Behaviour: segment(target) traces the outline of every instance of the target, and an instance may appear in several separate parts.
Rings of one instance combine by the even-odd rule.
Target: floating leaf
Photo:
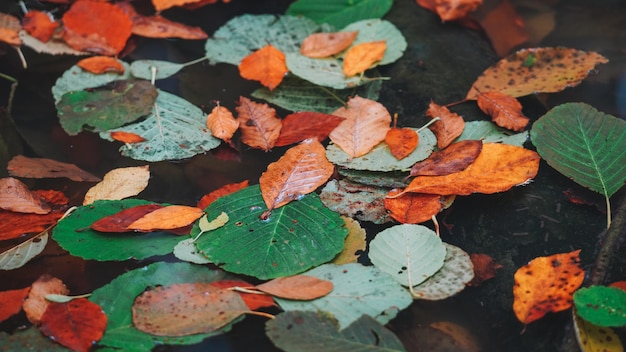
[[[458,20],[464,19],[480,5],[482,4],[483,0],[465,0],[461,1],[457,0],[417,0],[417,2],[420,6],[437,13],[443,22]]]
[[[434,194],[410,193],[405,193],[399,196],[396,196],[403,191],[396,189],[390,191],[384,201],[385,209],[389,210],[389,215],[398,222],[405,224],[416,224],[430,220],[443,209],[443,203],[442,196]]]
[[[43,42],[48,42],[51,38],[58,27],[59,23],[50,18],[50,17],[46,12],[34,10],[29,10],[24,16],[22,20],[22,25],[24,29],[32,36]]]
[[[131,63],[130,70],[134,77],[147,80],[168,78],[178,73],[181,69],[185,67],[185,64],[159,60],[136,60]]]
[[[495,262],[494,259],[487,255],[482,253],[476,254],[474,253],[469,255],[474,268],[474,277],[470,283],[468,283],[468,286],[479,286],[483,282],[492,278],[496,276],[496,271],[504,266]]]
[[[153,211],[146,214],[128,225],[128,229],[132,230],[150,232],[148,231],[168,230],[180,228],[191,224],[203,215],[203,211],[200,209],[195,207],[179,205],[171,205],[156,209]]]
[[[462,171],[474,162],[482,150],[483,142],[479,140],[466,140],[451,144],[442,150],[433,152],[428,158],[411,166],[410,176],[440,176]]]
[[[337,54],[341,52],[350,46],[356,37],[358,33],[357,31],[352,31],[350,32],[334,32],[314,33],[310,35],[301,43],[300,52],[303,55],[312,58],[322,58]]]
[[[362,73],[371,67],[375,63],[383,59],[387,47],[386,42],[384,40],[380,41],[362,43],[352,46],[345,54],[343,62],[343,72],[345,76],[350,77]]]
[[[618,336],[612,329],[592,324],[586,321],[574,313],[574,326],[579,346],[583,352],[619,351],[623,351],[624,348]]]
[[[235,119],[230,111],[225,107],[217,105],[208,115],[206,122],[206,126],[210,129],[213,136],[226,141],[230,140],[239,127],[239,122]]]
[[[109,134],[112,139],[118,141],[125,143],[133,144],[134,143],[144,142],[145,140],[146,139],[134,133],[130,133],[121,131],[115,131],[117,132],[112,132]]]
[[[23,242],[18,245],[0,253],[0,270],[10,270],[20,268],[43,251],[48,241],[48,232],[44,234],[35,236],[30,239]]]
[[[115,5],[119,7],[131,18],[133,24],[132,29],[132,33],[139,36],[154,38],[170,38],[193,39],[206,39],[208,36],[201,28],[188,26],[181,23],[171,21],[159,15],[149,16],[142,15],[136,12],[131,4],[126,2],[119,2]]]
[[[148,164],[143,166],[120,168],[109,171],[104,176],[102,181],[88,190],[83,201],[83,205],[90,204],[97,200],[117,200],[126,198],[137,195],[147,187],[150,176],[149,168]]]
[[[590,286],[592,287],[581,288],[574,293],[573,297],[577,315],[594,325],[606,327],[620,327],[626,325],[626,292],[618,288],[602,286]]]
[[[465,123],[465,127],[462,134],[454,140],[456,142],[464,140],[481,140],[485,143],[502,143],[522,147],[524,143],[528,140],[528,132],[524,132],[513,134],[509,131],[501,128],[489,121],[470,121]]]
[[[437,137],[437,145],[439,149],[444,149],[463,132],[465,125],[463,118],[459,115],[450,111],[447,107],[438,105],[431,101],[425,114],[433,119],[438,117],[440,120],[432,124],[429,128]]]
[[[198,208],[203,209],[207,208],[212,202],[221,197],[242,189],[247,187],[249,182],[246,180],[239,183],[234,183],[223,186],[218,189],[203,196],[200,200],[197,205]]]
[[[522,106],[517,99],[508,95],[494,91],[489,92],[484,92],[478,95],[477,100],[478,105],[484,113],[491,116],[493,121],[499,126],[515,131],[523,131],[530,120],[522,113]]]
[[[26,288],[12,290],[2,291],[0,293],[0,322],[3,322],[10,317],[18,313],[22,310],[22,305],[28,294],[31,287],[24,287]]]
[[[320,198],[324,205],[336,212],[347,217],[353,217],[361,221],[368,221],[378,224],[392,221],[384,206],[384,199],[387,193],[387,190],[372,186],[355,183],[345,180],[330,180],[322,190]]]
[[[195,245],[193,238],[189,238],[181,241],[174,247],[173,252],[174,256],[180,260],[196,264],[207,264],[211,262],[208,259],[198,251]]]
[[[91,229],[101,232],[118,232],[122,233],[131,231],[128,226],[145,215],[163,207],[161,204],[146,204],[144,205],[140,205],[125,209],[116,213],[99,219],[91,224]]]
[[[247,293],[235,290],[242,298],[250,310],[254,311],[264,307],[272,307],[276,305],[272,296],[263,294],[257,294]],[[221,288],[230,288],[234,287],[245,288],[252,288],[255,286],[245,281],[239,280],[221,280],[210,283],[212,285]]]
[[[94,343],[102,337],[106,327],[107,317],[98,305],[84,298],[79,298],[66,303],[51,303],[42,317],[41,325],[40,329],[42,333],[55,341],[75,351],[89,351]]]
[[[392,154],[399,160],[403,159],[409,155],[414,151],[417,146],[419,142],[418,134],[414,130],[407,128],[395,128],[395,127],[388,130],[385,138],[385,142],[388,146]]]
[[[271,91],[278,86],[289,70],[287,68],[284,53],[270,44],[268,44],[242,59],[239,65],[239,71],[241,76],[246,79],[260,81],[261,85],[268,87]]]
[[[239,106],[236,107],[238,114],[237,120],[239,123],[241,134],[241,141],[246,144],[252,147],[261,149],[268,152],[274,145],[280,133],[281,126],[281,121],[276,115],[275,109],[271,108],[266,104],[260,104],[252,101],[244,97],[240,97]]]
[[[334,115],[306,111],[304,112],[297,112],[286,116],[282,121],[282,127],[278,138],[274,146],[283,146],[303,141],[308,138],[316,137],[320,142],[327,138],[329,133],[344,119]]]
[[[60,38],[56,38],[53,36],[48,42],[43,42],[29,34],[25,30],[19,31],[19,36],[23,43],[27,46],[33,50],[38,53],[43,53],[53,55],[73,55],[77,56],[88,55],[91,53],[75,50],[68,45]]]
[[[474,276],[473,266],[469,255],[460,248],[443,242],[446,253],[443,267],[433,275],[423,282],[412,289],[412,293],[415,298],[430,300],[440,300],[448,298],[462,291]]]
[[[514,297],[513,310],[520,323],[528,324],[539,319],[549,312],[558,312],[569,308],[572,304],[572,295],[582,283],[584,278],[584,273],[579,264],[579,250],[576,251],[535,258],[526,265],[518,269],[514,275],[515,283],[513,290]]]
[[[256,289],[274,296],[286,299],[295,300],[310,300],[325,296],[334,289],[332,282],[320,279],[316,277],[304,275],[295,275],[293,276],[277,278],[259,285],[255,286]]]
[[[30,191],[26,185],[18,179],[12,177],[0,178],[0,188],[2,191],[0,194],[0,208],[14,212],[24,213],[47,214],[51,212],[51,208],[41,196],[34,192]]]
[[[18,46],[23,45],[18,33],[22,28],[20,21],[17,17],[4,13],[0,13],[0,41],[14,46]]]
[[[100,178],[89,173],[79,168],[75,165],[56,161],[51,159],[39,158],[31,158],[21,155],[17,155],[10,160],[7,167],[10,176],[32,178],[41,178],[64,177],[74,181],[99,182]]]
[[[327,23],[335,27],[340,28],[360,20],[383,17],[390,9],[393,3],[393,0],[362,0],[338,2],[333,0],[299,0],[292,3],[286,11],[287,15],[307,17],[319,23]]]
[[[365,252],[367,244],[366,237],[366,231],[360,226],[359,222],[349,217],[342,216],[349,231],[349,232],[344,242],[344,246],[342,252],[337,255],[331,262],[333,264],[339,265],[351,263],[356,263],[361,254]]]
[[[130,78],[130,67],[127,63],[123,62],[124,70],[124,74],[121,75],[117,73],[106,73],[98,75],[85,71],[76,65],[71,67],[59,78],[57,80],[52,88],[52,92],[55,102],[58,103],[64,94],[74,91],[79,91],[88,88],[99,87],[117,80],[124,80]]]
[[[23,308],[29,321],[37,326],[41,321],[41,319],[50,303],[49,301],[45,299],[45,296],[49,294],[62,294],[67,295],[69,291],[63,282],[59,279],[48,274],[44,274],[39,277],[31,286],[28,296],[23,304]]]
[[[77,65],[86,71],[96,74],[100,74],[108,72],[112,72],[120,74],[124,74],[124,67],[122,63],[115,58],[106,56],[94,56],[87,58],[83,59],[77,62]]]

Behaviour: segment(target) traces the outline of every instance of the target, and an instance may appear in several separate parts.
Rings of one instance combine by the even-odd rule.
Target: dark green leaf
[[[300,0],[291,4],[286,13],[287,15],[307,17],[319,23],[327,23],[337,28],[342,28],[351,23],[365,19],[378,18],[382,18],[390,9],[394,0]]]
[[[577,314],[587,321],[597,326],[614,327],[626,326],[626,292],[618,288],[601,286],[594,286],[580,289],[575,292],[573,298]]]

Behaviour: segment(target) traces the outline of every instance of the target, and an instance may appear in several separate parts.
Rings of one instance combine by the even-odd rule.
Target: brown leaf
[[[29,158],[21,155],[17,155],[11,159],[8,164],[7,169],[11,176],[31,178],[49,178],[64,177],[74,181],[99,182],[100,178],[85,171],[72,164],[65,163],[43,158]]]
[[[23,308],[29,321],[37,326],[41,322],[41,318],[46,310],[50,302],[44,297],[49,294],[56,294],[67,295],[69,291],[61,280],[48,274],[44,274],[37,279],[31,286],[27,299],[24,301]]]
[[[148,164],[143,166],[120,168],[109,171],[104,177],[102,181],[88,190],[83,201],[83,205],[90,204],[97,200],[118,200],[133,196],[138,194],[147,187],[150,176],[149,168]]]
[[[272,296],[263,294],[243,293],[245,292],[235,291],[239,294],[247,306],[248,306],[249,310],[254,311],[266,307],[271,307],[276,306],[275,302]],[[219,281],[211,282],[210,284],[215,287],[224,289],[233,287],[254,288],[254,285],[241,280],[221,280]]]
[[[218,189],[207,194],[202,197],[196,206],[200,209],[206,209],[212,202],[221,197],[230,194],[247,187],[250,181],[246,180],[239,183],[228,184],[223,186]]]
[[[382,59],[386,50],[386,41],[367,42],[358,44],[350,48],[346,53],[343,60],[343,72],[345,76],[349,77],[363,72]]]
[[[132,231],[127,227],[132,223],[141,218],[147,214],[164,207],[163,205],[157,204],[146,204],[144,205],[135,206],[105,217],[98,220],[91,224],[91,229],[102,232],[115,233],[120,233]]]
[[[244,97],[240,97],[239,105],[236,109],[238,113],[237,119],[239,123],[241,134],[241,141],[251,147],[261,149],[268,152],[274,146],[279,135],[282,124],[280,119],[276,117],[276,111],[265,104],[256,103]]]
[[[194,40],[203,39],[207,39],[208,35],[199,27],[193,27],[169,20],[159,15],[151,16],[145,16],[136,12],[132,5],[126,2],[117,2],[115,5],[121,8],[130,18],[132,22],[132,33],[140,36],[154,38],[176,38]]]
[[[30,191],[26,185],[17,179],[10,177],[0,179],[0,208],[3,209],[15,212],[23,213],[46,214],[50,213],[51,209],[49,205],[37,194]]]
[[[416,224],[427,221],[432,219],[432,216],[437,214],[443,209],[442,196],[434,194],[408,193],[400,194],[403,192],[397,188],[388,192],[389,197],[384,199],[385,208],[389,211],[389,215],[398,222],[405,224]]]
[[[203,211],[201,209],[194,207],[179,205],[171,205],[160,208],[148,213],[139,219],[128,225],[128,229],[139,231],[150,231],[175,229],[187,226],[197,220],[203,215]]]
[[[526,29],[525,23],[512,4],[507,0],[499,2],[498,6],[491,10],[485,15],[478,19],[480,24],[489,38],[492,45],[498,56],[503,57],[509,53],[514,48],[529,41],[529,35]]]
[[[110,72],[114,73],[123,74],[125,69],[121,62],[115,58],[106,56],[94,56],[92,57],[86,58],[79,61],[76,64],[84,70],[91,73],[98,74],[108,73]]]
[[[4,42],[14,46],[18,46],[22,45],[22,41],[19,36],[19,32],[22,28],[19,19],[11,15],[4,13],[0,13],[0,42]]]
[[[90,301],[85,298],[78,298],[65,303],[61,303],[51,302],[45,312],[41,319],[41,325],[40,329],[42,333],[58,343],[75,351],[89,351],[94,343],[102,338],[107,325],[107,317],[99,305]]]
[[[226,141],[230,140],[239,127],[239,122],[235,119],[230,111],[225,107],[219,105],[214,107],[210,114],[208,114],[206,122],[206,126],[211,130],[211,134],[215,137]]]
[[[456,138],[462,134],[465,124],[463,118],[459,115],[450,111],[447,107],[438,105],[431,101],[425,115],[434,118],[439,117],[440,120],[432,124],[429,129],[436,135],[439,149],[443,149],[452,143]]]
[[[282,81],[284,77],[289,71],[286,64],[286,59],[283,52],[269,44],[243,58],[238,67],[241,77],[246,79],[259,81],[264,86],[272,90],[278,86]]]
[[[58,22],[52,20],[49,15],[44,12],[35,10],[29,10],[26,14],[22,20],[22,25],[24,29],[32,36],[36,38],[42,42],[48,42],[59,25]]]
[[[303,56],[314,58],[322,58],[337,54],[341,52],[350,46],[358,34],[357,30],[352,32],[315,33],[308,36],[301,44],[300,51]]]
[[[408,128],[395,128],[395,127],[388,130],[385,138],[385,142],[389,147],[391,154],[399,160],[403,159],[414,151],[417,146],[419,142],[419,137],[417,133],[413,130]]]
[[[484,281],[488,280],[496,276],[497,270],[503,267],[502,265],[495,262],[492,257],[485,254],[478,254],[474,253],[469,255],[472,262],[474,269],[474,278],[468,284],[468,286],[477,286],[481,285]]]
[[[461,171],[468,167],[477,158],[481,151],[483,146],[483,142],[479,140],[466,140],[451,144],[444,149],[434,152],[426,159],[413,165],[410,172],[410,176],[442,176]]]
[[[328,114],[313,112],[297,112],[286,116],[282,121],[282,127],[278,138],[274,146],[283,146],[300,142],[308,138],[316,137],[320,142],[327,138],[329,133],[344,119],[338,116]]]
[[[384,140],[387,132],[390,128],[391,116],[385,107],[381,104],[372,100],[355,96],[348,101],[347,106],[338,109],[332,114],[345,118],[329,135],[330,139],[349,155],[355,158],[366,154],[370,151],[377,145]]]
[[[0,323],[3,322],[12,316],[18,313],[22,310],[22,305],[30,290],[30,287],[25,287],[25,288],[13,290],[4,291],[0,292]]]
[[[492,121],[498,125],[498,126],[519,132],[523,131],[530,120],[522,113],[522,107],[518,100],[508,95],[497,92],[485,92],[478,95],[477,101],[478,105],[483,112],[492,117]]]
[[[8,211],[4,211],[0,210],[0,241],[16,238],[29,233],[38,233],[44,230],[49,226],[53,224],[63,216],[63,212],[59,211],[52,211],[47,214],[37,214],[19,213]]]
[[[310,300],[322,297],[331,292],[333,288],[333,282],[306,275],[296,275],[294,276],[277,278],[256,286],[256,289],[270,294],[277,297],[293,300]]]
[[[334,170],[334,165],[327,160],[324,148],[318,140],[313,137],[304,141],[300,144],[291,148],[277,161],[268,165],[267,170],[260,176],[260,185],[263,198],[269,210],[275,209],[315,190],[316,188],[325,183],[332,174]]]

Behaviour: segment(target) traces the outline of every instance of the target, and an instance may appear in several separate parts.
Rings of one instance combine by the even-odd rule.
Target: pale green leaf
[[[198,251],[194,242],[192,238],[191,238],[180,241],[173,249],[173,254],[180,260],[196,264],[207,264],[211,262],[202,254]]]
[[[443,244],[446,249],[446,254],[443,267],[428,279],[417,286],[413,287],[412,292],[415,298],[430,300],[442,300],[461,292],[474,277],[473,264],[468,254],[460,248],[444,242]]]
[[[130,67],[126,62],[121,62],[124,67],[124,74],[113,73],[95,74],[85,71],[76,65],[73,66],[63,73],[63,75],[59,78],[57,80],[52,88],[52,92],[55,102],[60,101],[62,96],[67,93],[73,91],[79,91],[88,88],[98,87],[116,80],[128,79],[130,76]]]
[[[518,146],[522,147],[528,138],[528,133],[527,131],[514,134],[510,131],[499,127],[494,123],[490,121],[470,121],[465,123],[465,126],[462,134],[453,141],[456,142],[463,140],[483,140],[484,143],[500,143]]]
[[[153,79],[153,67],[155,70],[155,79],[162,79],[170,77],[179,72],[186,65],[167,61],[155,60],[138,60],[131,63],[130,68],[131,72],[134,77],[149,80]]]
[[[48,233],[46,232],[45,234],[36,236],[24,242],[1,253],[0,254],[0,270],[10,270],[20,268],[36,256],[42,252],[46,245],[48,240]]]

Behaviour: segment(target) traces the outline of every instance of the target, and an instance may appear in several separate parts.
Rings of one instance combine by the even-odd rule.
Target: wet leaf
[[[260,81],[261,84],[272,90],[278,86],[289,70],[286,65],[285,56],[281,51],[270,44],[262,48],[243,58],[239,66],[239,71],[241,76],[246,79]]]
[[[48,232],[40,236],[39,235],[23,242],[18,245],[0,253],[0,270],[11,270],[20,268],[43,251],[48,241]]]
[[[534,178],[538,170],[540,157],[536,152],[523,148],[502,144],[487,143],[483,145],[482,151],[472,164],[462,171],[444,176],[418,176],[405,188],[404,192],[428,193],[432,194],[449,195],[453,194],[460,195],[468,195],[472,193],[480,193],[491,194],[505,191],[517,185],[523,185]]]
[[[413,165],[410,172],[410,176],[440,176],[462,171],[474,162],[482,150],[483,144],[481,140],[466,140],[451,144],[442,150],[433,152],[427,159]]]
[[[301,43],[300,52],[302,55],[313,58],[322,58],[334,55],[340,53],[349,47],[355,39],[358,33],[357,31],[352,31],[350,32],[332,32],[314,33],[310,35]]]
[[[149,232],[150,231],[168,230],[180,228],[191,224],[203,215],[203,211],[201,209],[194,207],[179,205],[170,205],[155,210],[146,214],[129,225],[128,228],[132,230]]]
[[[123,233],[133,231],[127,227],[134,222],[147,214],[164,207],[162,204],[146,204],[144,205],[140,205],[128,208],[111,215],[99,219],[91,224],[91,229],[102,232],[113,233]]]
[[[615,281],[617,282],[613,282],[607,286],[612,287],[618,288],[626,292],[626,281]]]
[[[482,4],[483,0],[417,0],[418,5],[437,13],[443,22],[458,20],[467,17],[469,13],[473,12],[478,6]]]
[[[151,0],[153,5],[154,5],[156,11],[159,12],[169,8],[181,6],[187,4],[191,4],[196,3],[202,1],[200,0]]]
[[[385,41],[378,41],[374,42],[361,43],[353,46],[345,53],[343,64],[343,72],[345,76],[350,77],[361,73],[369,68],[375,63],[383,59],[387,46]]]
[[[489,256],[481,253],[477,254],[473,253],[469,255],[474,268],[474,277],[470,283],[468,283],[468,286],[479,286],[485,281],[495,277],[497,273],[497,270],[502,268],[502,265],[494,261],[494,259]]]
[[[613,329],[592,324],[586,321],[576,314],[574,312],[574,326],[579,346],[583,352],[619,351],[623,351],[624,348],[619,338]]]
[[[265,307],[272,307],[276,305],[272,296],[263,294],[254,294],[237,291],[234,291],[239,294],[248,307],[248,309],[253,311]],[[221,280],[210,283],[214,286],[220,288],[230,288],[235,287],[252,288],[255,286],[245,281],[239,280]]]
[[[278,138],[274,146],[284,146],[302,141],[308,138],[316,137],[320,142],[327,138],[329,133],[344,119],[340,117],[333,115],[314,112],[297,112],[286,116],[282,121],[282,127]]]
[[[330,262],[333,264],[339,265],[351,263],[356,263],[361,254],[365,252],[367,244],[366,237],[366,231],[360,226],[359,222],[349,217],[344,216],[342,217],[346,224],[345,226],[350,230],[345,240],[343,250]]]
[[[63,216],[63,207],[55,207],[59,205],[66,205],[69,201],[62,193],[54,191],[48,191],[38,190],[34,192],[42,197],[49,203],[55,206],[51,212],[47,214],[39,214],[19,213],[0,210],[0,240],[6,240],[16,238],[29,233],[39,233],[45,230],[49,226],[53,224]]]
[[[442,196],[434,194],[411,193],[407,193],[397,196],[403,191],[396,189],[392,189],[384,200],[385,209],[389,210],[389,216],[401,223],[406,224],[416,224],[431,220],[433,216],[439,213],[443,208]]]
[[[471,100],[476,99],[481,92],[496,91],[514,97],[518,97],[541,92],[545,93],[558,92],[568,87],[576,86],[592,71],[596,64],[609,62],[604,56],[592,51],[587,52],[563,47],[548,47],[544,48],[533,48],[523,49],[502,59],[483,72],[474,83],[467,94],[466,99]]]
[[[211,262],[202,254],[198,251],[195,245],[193,238],[189,238],[181,241],[174,247],[173,252],[174,256],[182,261],[184,261],[196,264],[207,264]]]
[[[22,28],[19,19],[14,16],[4,13],[0,13],[0,42],[4,42],[11,45],[16,46],[22,45],[22,42],[20,38],[18,33]]]
[[[626,292],[616,287],[596,286],[592,286],[579,289],[574,293],[573,297],[577,315],[589,322],[595,325],[605,327],[621,327],[626,325]]]
[[[325,296],[333,290],[333,284],[329,281],[320,279],[316,277],[304,275],[297,275],[293,276],[277,278],[259,285],[255,286],[256,289],[274,296],[285,299],[296,300],[310,300]]]
[[[388,130],[385,138],[385,142],[388,146],[392,154],[399,160],[403,159],[409,155],[414,151],[417,146],[419,142],[419,138],[417,133],[413,130],[408,128],[395,128],[395,127]]]
[[[378,224],[392,221],[384,206],[384,199],[387,193],[387,190],[372,186],[355,183],[345,180],[330,180],[322,190],[320,198],[324,205],[334,211],[344,216],[355,218],[361,221],[368,221]]]
[[[22,25],[24,29],[32,36],[43,42],[48,42],[59,25],[59,23],[52,20],[46,12],[34,10],[29,10],[24,16],[22,20]]]
[[[513,4],[509,1],[502,1],[494,8],[488,12],[485,16],[478,19],[479,24],[484,30],[499,57],[503,57],[510,53],[511,49],[528,42],[531,37],[533,30],[545,29],[546,25],[538,25],[531,23],[525,23],[524,19],[518,12]],[[531,43],[539,43],[540,39],[535,41],[531,40]],[[548,28],[548,34],[552,30]],[[545,10],[541,12],[549,12]]]
[[[449,337],[453,339],[455,345],[454,349],[459,349],[464,352],[478,352],[482,350],[477,338],[465,327],[452,322],[442,321],[430,323],[429,326],[437,331],[445,333]],[[438,335],[434,334],[433,339],[437,339]]]
[[[513,134],[509,131],[496,126],[493,122],[487,121],[470,121],[465,123],[465,127],[462,134],[455,140],[456,142],[464,140],[481,140],[485,143],[502,143],[521,147],[528,139],[529,132],[524,132]]]
[[[65,43],[61,38],[57,38],[53,36],[49,41],[43,42],[36,38],[32,36],[24,30],[19,32],[19,38],[23,41],[24,45],[30,48],[34,51],[38,53],[43,53],[53,55],[73,55],[77,56],[88,55],[91,53],[75,50]]]
[[[120,7],[130,18],[132,22],[132,33],[139,36],[154,38],[170,38],[193,39],[205,39],[209,36],[199,27],[193,27],[169,20],[159,15],[149,16],[142,15],[136,12],[130,3],[122,2],[117,2],[116,6]]]
[[[326,182],[332,174],[335,166],[326,159],[325,149],[317,139],[310,138],[291,148],[277,161],[268,165],[267,169],[261,176],[259,181],[263,198],[268,209],[271,211],[301,197],[313,191]]]
[[[102,336],[106,327],[107,317],[102,310],[97,304],[91,302],[84,298],[79,298],[66,303],[51,303],[42,317],[42,323],[40,329],[42,333],[57,342],[75,351],[89,351],[94,343],[99,340]]]
[[[75,165],[56,161],[51,159],[41,158],[31,158],[20,155],[16,155],[8,164],[7,169],[10,175],[15,177],[38,178],[64,177],[74,181],[99,182],[100,178],[85,171],[79,168]]]
[[[29,321],[35,325],[39,325],[44,314],[50,302],[44,298],[49,294],[62,294],[67,295],[69,291],[61,280],[48,274],[44,274],[39,277],[31,286],[28,296],[23,304],[23,308]]]
[[[572,304],[572,296],[582,283],[584,278],[584,273],[579,264],[579,249],[569,253],[556,254],[545,257],[539,257],[532,260],[526,265],[518,269],[514,275],[515,283],[513,289],[514,298],[513,311],[520,322],[527,324],[539,319],[549,312],[557,312],[570,308]]]
[[[241,134],[241,141],[251,147],[268,151],[273,148],[280,133],[281,126],[281,121],[276,115],[275,109],[271,108],[266,104],[260,104],[252,101],[244,97],[240,97],[239,106],[235,107],[238,113],[237,120],[239,123]]]
[[[110,137],[115,140],[118,141],[131,144],[136,143],[144,142],[145,140],[146,139],[134,133],[130,133],[121,131],[110,132]]]
[[[474,274],[472,262],[468,254],[460,248],[443,242],[446,249],[446,253],[443,267],[425,281],[413,288],[413,292],[414,298],[429,300],[442,300],[453,296],[462,291],[473,278]]]
[[[29,190],[25,184],[14,177],[0,178],[0,188],[3,192],[0,192],[0,208],[14,212],[24,213],[47,214],[51,212],[51,209],[44,199],[36,193]]]
[[[88,190],[83,201],[83,205],[90,204],[97,200],[117,200],[126,198],[137,195],[147,187],[150,176],[149,168],[148,164],[143,166],[130,167],[114,169],[108,172],[104,176],[102,181]]]
[[[493,120],[498,126],[519,132],[524,130],[529,121],[529,120],[522,112],[522,106],[517,99],[508,95],[493,91],[489,92],[484,92],[478,95],[477,100],[478,105],[484,113],[491,116]]]
[[[10,317],[18,313],[22,310],[22,305],[28,294],[31,287],[24,287],[26,288],[4,291],[0,292],[0,322],[4,322],[6,320]]]
[[[200,200],[197,205],[198,208],[203,209],[207,208],[212,202],[221,197],[232,193],[245,188],[248,186],[249,181],[246,180],[239,183],[234,183],[223,186],[218,189],[207,194],[203,196]]]
[[[79,61],[76,64],[84,70],[96,74],[100,74],[110,72],[121,74],[125,73],[124,72],[124,67],[120,61],[115,58],[106,56],[91,56],[93,57],[86,58]]]
[[[185,67],[185,64],[159,60],[136,60],[131,63],[130,68],[131,72],[134,77],[149,80],[156,79],[154,80],[168,78],[176,74]]]
[[[74,65],[64,72],[62,76],[57,79],[54,86],[52,88],[52,94],[56,104],[60,101],[64,94],[89,88],[99,87],[118,80],[124,80],[130,78],[130,67],[127,63],[123,62],[124,70],[124,74],[121,75],[117,73],[106,73],[98,75],[85,71],[76,65]]]
[[[434,119],[438,116],[440,120],[432,124],[429,128],[437,137],[437,145],[439,149],[443,149],[452,143],[456,138],[460,136],[464,129],[465,125],[463,118],[459,115],[450,111],[447,107],[438,105],[431,101],[427,110],[426,115]]]
[[[49,339],[41,333],[37,327],[32,326],[23,330],[18,330],[10,334],[4,332],[0,332],[0,338],[3,342],[3,348],[9,351],[29,351],[27,350],[35,351],[58,352],[68,352],[67,348],[63,347]]]
[[[215,137],[226,141],[230,140],[239,127],[239,122],[235,119],[230,111],[225,107],[218,105],[212,109],[211,113],[207,115],[206,126],[211,130],[211,134]]]
[[[344,2],[338,2],[331,0],[299,0],[292,3],[286,11],[287,15],[307,17],[319,23],[327,23],[335,27],[340,28],[349,24],[362,20],[374,18],[382,18],[391,8],[393,0],[360,0]]]

